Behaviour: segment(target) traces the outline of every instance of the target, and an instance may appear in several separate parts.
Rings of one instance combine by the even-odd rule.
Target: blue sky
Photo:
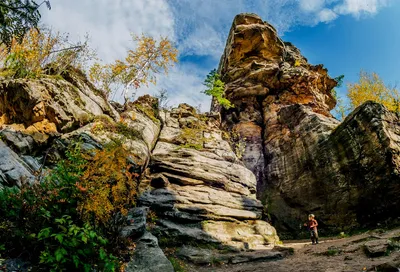
[[[168,36],[176,45],[180,52],[179,63],[173,67],[168,75],[159,77],[157,86],[150,85],[139,90],[138,95],[146,93],[153,94],[163,87],[170,93],[170,104],[175,105],[183,101],[196,106],[200,104],[203,111],[209,110],[210,98],[200,93],[203,89],[202,83],[207,73],[218,65],[234,15],[243,12],[254,12],[275,26],[284,40],[292,42],[299,48],[310,63],[317,64],[321,63],[325,65],[332,76],[345,75],[345,82],[356,82],[361,69],[378,72],[385,82],[395,84],[400,78],[399,72],[400,56],[397,52],[400,47],[400,32],[398,28],[400,17],[400,1],[396,0],[217,0],[68,0],[52,0],[52,11],[42,10],[44,23],[63,32],[69,32],[72,39],[79,39],[89,32],[92,47],[96,48],[99,56],[103,61],[108,62],[124,56],[126,49],[134,46],[130,40],[130,32],[138,34],[143,33],[157,37]],[[345,87],[338,90],[341,96],[345,96]]]
[[[293,42],[302,52],[312,64],[322,63],[327,67],[331,76],[345,75],[343,87],[339,89],[339,94],[345,98],[346,90],[346,83],[358,81],[358,77],[360,70],[378,73],[384,81],[388,84],[394,85],[400,82],[400,54],[395,53],[400,49],[400,1],[396,1],[386,8],[382,8],[378,13],[373,16],[365,16],[360,18],[356,18],[352,16],[343,16],[328,24],[323,23],[313,27],[301,26],[297,26],[283,36],[284,39]]]

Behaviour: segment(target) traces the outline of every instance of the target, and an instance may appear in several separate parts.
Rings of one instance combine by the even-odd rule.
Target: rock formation
[[[153,150],[151,159],[149,185],[154,188],[144,192],[140,198],[140,205],[148,206],[157,213],[158,219],[155,229],[159,236],[169,238],[170,244],[177,243],[186,244],[190,243],[223,245],[241,249],[271,248],[278,239],[275,230],[266,222],[261,220],[262,206],[255,196],[256,188],[256,180],[252,172],[244,167],[238,159],[227,141],[223,139],[224,133],[219,129],[220,123],[218,114],[197,114],[194,108],[182,103],[178,108],[160,112],[163,125],[157,144]]]
[[[140,177],[138,207],[132,208],[125,219],[127,223],[120,232],[121,236],[137,240],[137,250],[126,271],[147,271],[149,265],[153,266],[153,271],[174,271],[159,246],[179,246],[178,255],[195,263],[206,263],[216,256],[230,263],[281,258],[285,254],[273,249],[279,239],[274,227],[261,218],[265,216],[272,220],[282,235],[293,234],[309,212],[315,213],[324,230],[371,225],[384,220],[392,221],[400,217],[400,131],[399,118],[380,104],[368,102],[358,108],[340,124],[329,112],[336,104],[332,91],[337,83],[321,65],[311,65],[292,44],[282,41],[273,27],[254,14],[242,14],[235,17],[219,69],[226,86],[226,96],[236,106],[229,110],[221,109],[214,100],[211,113],[200,114],[191,106],[184,104],[170,110],[158,110],[158,100],[147,95],[122,107],[107,102],[80,71],[73,70],[63,73],[62,77],[49,75],[39,79],[0,79],[0,189],[5,186],[20,186],[22,182],[32,182],[63,155],[63,150],[73,141],[79,140],[82,149],[86,151],[101,149],[111,143],[122,144],[129,153],[126,158],[132,166],[129,170]],[[243,155],[236,142],[245,141],[246,145]],[[253,254],[248,252],[257,249],[259,253]]]
[[[127,224],[120,232],[122,237],[128,237],[137,241],[137,250],[126,271],[147,271],[149,264],[154,263],[154,270],[174,271],[157,244],[188,246],[186,253],[194,252],[189,246],[203,245],[218,249],[243,250],[264,249],[264,256],[230,255],[223,258],[237,262],[242,262],[256,258],[270,259],[283,257],[281,252],[271,250],[279,240],[275,230],[269,223],[261,220],[263,207],[256,197],[256,177],[239,160],[229,143],[231,134],[220,129],[220,117],[219,113],[198,114],[194,108],[185,104],[171,110],[158,111],[158,100],[147,95],[122,107],[110,105],[78,71],[69,71],[61,78],[49,76],[39,80],[12,80],[0,82],[1,89],[0,112],[2,119],[0,130],[0,186],[20,186],[22,182],[32,182],[43,172],[43,168],[50,167],[63,156],[63,151],[73,142],[79,142],[82,150],[89,152],[101,149],[112,143],[122,144],[129,153],[127,158],[132,166],[130,170],[140,176],[138,207],[130,209],[126,220]],[[152,234],[146,230],[146,219],[153,215],[155,223],[151,228]],[[147,254],[154,255],[154,259],[146,258]]]
[[[320,65],[315,66],[308,63],[297,48],[279,38],[274,28],[254,14],[242,14],[235,17],[220,64],[219,70],[226,85],[225,94],[234,104],[236,108],[229,110],[220,109],[214,100],[213,109],[221,111],[223,127],[238,131],[246,140],[246,151],[243,158],[244,164],[257,175],[257,195],[266,204],[268,213],[273,219],[279,231],[298,232],[298,227],[310,212],[316,213],[321,224],[331,228],[350,227],[377,223],[384,219],[396,219],[400,214],[400,202],[397,196],[400,192],[399,168],[400,134],[399,119],[381,105],[370,102],[363,105],[350,114],[341,125],[329,112],[336,104],[332,91],[338,82],[328,76],[327,70]]]

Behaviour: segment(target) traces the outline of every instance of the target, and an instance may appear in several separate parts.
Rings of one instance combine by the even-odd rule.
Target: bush
[[[234,106],[225,96],[225,86],[224,82],[220,79],[220,75],[217,73],[215,69],[214,68],[207,76],[204,82],[204,85],[208,88],[203,92],[207,95],[209,95],[216,99],[216,100],[220,105],[226,109],[229,109],[234,107]]]
[[[400,93],[398,89],[389,86],[385,84],[378,74],[374,73],[368,73],[362,70],[359,77],[359,82],[352,84],[348,84],[348,93],[347,95],[350,101],[350,106],[354,109],[362,104],[367,101],[373,101],[379,103],[383,105],[393,112],[400,113]]]
[[[204,144],[206,140],[204,136],[204,130],[201,128],[185,128],[183,129],[182,129],[181,133],[178,138],[178,141],[181,142],[181,147],[184,148],[192,148],[197,150],[201,150],[204,148]]]
[[[76,225],[69,215],[65,215],[60,218],[54,220],[56,228],[52,227],[45,228],[40,231],[38,235],[38,240],[44,242],[45,248],[40,255],[40,262],[49,266],[52,271],[61,271],[66,267],[70,267],[70,264],[74,264],[74,268],[85,271],[89,271],[94,267],[103,271],[115,271],[117,264],[117,259],[112,255],[107,253],[104,247],[108,244],[107,240],[96,232],[90,224],[86,223],[81,227]],[[88,259],[89,255],[92,258]]]
[[[0,68],[4,68],[0,75],[11,78],[38,78],[44,75],[50,69],[53,75],[61,75],[68,67],[72,66],[82,70],[87,62],[95,57],[95,53],[88,47],[87,38],[85,42],[80,42],[72,46],[68,39],[68,35],[53,32],[47,29],[39,29],[33,28],[27,32],[22,40],[13,39],[9,48],[4,45],[0,45]]]
[[[29,260],[33,265],[37,265],[49,271],[89,271],[94,268],[98,271],[115,271],[118,266],[118,260],[111,254],[118,251],[119,245],[116,238],[118,230],[112,229],[109,223],[115,215],[124,214],[135,202],[136,175],[129,173],[130,165],[126,162],[127,152],[120,146],[110,146],[101,151],[97,151],[94,156],[82,154],[78,142],[66,152],[66,159],[58,163],[54,169],[49,172],[43,182],[32,185],[23,184],[20,188],[6,188],[0,192],[0,248],[4,248],[3,257],[12,258],[19,257]]]

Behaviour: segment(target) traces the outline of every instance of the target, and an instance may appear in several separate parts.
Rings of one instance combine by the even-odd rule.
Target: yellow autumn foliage
[[[386,85],[377,73],[368,73],[363,70],[360,74],[359,82],[355,83],[348,84],[348,93],[347,95],[350,100],[350,104],[353,109],[359,106],[365,102],[371,100],[382,104],[392,111],[396,112],[400,112],[400,93],[396,88],[392,88]]]
[[[96,62],[91,68],[89,74],[91,81],[93,81],[97,87],[103,90],[108,97],[111,94],[114,88],[124,87],[124,92],[125,100],[128,100],[128,89],[136,89],[143,85],[150,83],[156,84],[156,75],[162,72],[168,73],[169,66],[177,61],[177,50],[167,38],[163,37],[158,41],[150,36],[141,35],[143,36],[133,36],[133,40],[137,47],[133,50],[128,50],[125,60],[117,60],[113,63],[103,65]]]
[[[81,198],[78,205],[78,209],[83,219],[87,219],[94,218],[97,222],[106,223],[115,212],[120,212],[125,215],[130,207],[134,205],[135,201],[137,181],[138,175],[130,172],[131,165],[127,161],[128,152],[120,145],[116,145],[96,152],[93,157],[86,155],[85,158],[87,161],[84,172],[76,186],[82,193]]]
[[[13,39],[9,48],[4,44],[0,45],[0,67],[1,75],[8,77],[19,78],[37,78],[46,73],[46,67],[51,63],[51,67],[56,74],[61,74],[69,66],[73,66],[77,68],[82,69],[86,62],[95,56],[94,52],[90,50],[87,44],[87,40],[82,43],[78,43],[72,46],[68,39],[68,35],[46,29],[31,28],[25,35],[21,42],[16,38]]]

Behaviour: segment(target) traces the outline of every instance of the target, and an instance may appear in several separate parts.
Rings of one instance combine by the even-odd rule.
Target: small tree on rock
[[[170,65],[177,61],[177,50],[167,38],[162,37],[158,43],[154,38],[143,35],[141,36],[132,36],[137,45],[134,50],[128,50],[125,60],[117,60],[113,63],[104,65],[98,63],[94,64],[90,70],[90,77],[93,82],[109,96],[113,92],[113,88],[123,87],[123,92],[125,103],[129,101],[129,90],[135,90],[144,84],[146,85],[150,82],[156,84],[156,75],[162,72],[167,73]]]
[[[217,73],[215,69],[213,69],[207,76],[204,82],[204,85],[208,88],[203,92],[207,95],[209,95],[216,99],[216,100],[220,105],[226,109],[232,108],[235,106],[226,98],[225,97],[225,86],[224,82],[220,79],[220,75]]]

